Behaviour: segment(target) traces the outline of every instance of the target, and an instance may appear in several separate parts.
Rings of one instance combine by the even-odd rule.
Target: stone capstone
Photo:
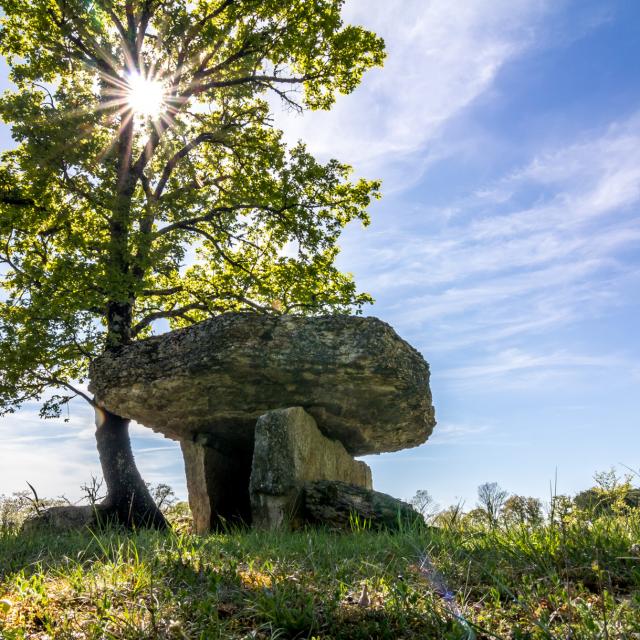
[[[308,524],[323,525],[335,529],[350,530],[357,526],[368,528],[396,530],[404,526],[412,526],[419,523],[424,523],[424,519],[412,506],[389,495],[342,482],[323,480],[306,484],[301,494],[300,515]]]
[[[90,368],[90,387],[99,405],[120,416],[130,418],[171,438],[212,447],[224,455],[233,450],[252,450],[255,424],[259,416],[275,409],[300,406],[314,418],[324,437],[339,441],[352,456],[398,450],[419,445],[429,437],[435,423],[429,384],[429,367],[421,355],[397,335],[389,325],[373,317],[335,316],[311,317],[230,313],[172,332],[142,340],[103,355],[93,361]]]
[[[318,480],[338,480],[368,489],[372,488],[371,469],[363,462],[354,460],[347,452],[341,443],[327,438],[321,434],[314,419],[299,406],[268,412],[258,419],[255,431],[255,441],[249,489],[253,525],[265,528],[275,528],[296,519],[301,489],[306,482]]]

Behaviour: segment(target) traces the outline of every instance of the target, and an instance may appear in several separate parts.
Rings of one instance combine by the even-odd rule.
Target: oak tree
[[[0,307],[0,410],[12,413],[26,402],[41,401],[43,417],[54,416],[76,395],[96,406],[97,444],[108,492],[100,512],[128,525],[166,526],[135,466],[128,433],[128,420],[98,407],[84,385],[90,360],[100,353],[148,336],[165,320],[172,329],[229,311],[307,314],[358,310],[370,297],[357,292],[351,276],[336,269],[337,241],[344,226],[354,219],[367,223],[367,207],[380,188],[376,181],[350,179],[350,167],[335,160],[322,164],[300,143],[289,148],[273,124],[272,109],[280,103],[293,110],[330,109],[337,95],[352,92],[368,68],[383,63],[384,41],[364,28],[343,24],[339,0],[1,0],[0,52],[7,59],[14,88],[0,98],[0,117],[11,126],[15,146],[2,154],[0,162],[0,285],[5,292]]]

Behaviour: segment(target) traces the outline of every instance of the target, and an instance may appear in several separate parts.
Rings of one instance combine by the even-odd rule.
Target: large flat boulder
[[[299,405],[314,418],[325,437],[341,442],[350,454],[359,455],[399,450],[421,444],[428,438],[435,424],[429,381],[429,367],[425,360],[387,324],[373,317],[334,316],[310,317],[228,313],[190,327],[143,340],[97,358],[90,367],[90,388],[100,405],[121,416],[135,420],[172,438],[212,447],[221,454],[238,450],[252,451],[256,418],[271,410]]]

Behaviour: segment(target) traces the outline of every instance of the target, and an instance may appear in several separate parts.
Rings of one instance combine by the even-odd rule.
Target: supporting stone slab
[[[205,534],[212,530],[217,530],[226,524],[248,524],[252,521],[249,496],[249,482],[251,470],[251,450],[221,451],[206,444],[190,441],[181,441],[181,447],[184,459],[189,501],[193,517],[195,533]]]
[[[341,443],[326,437],[320,432],[314,419],[299,406],[267,412],[258,419],[255,431],[255,442],[250,483],[250,497],[253,524],[259,527],[272,529],[294,520],[301,489],[305,483],[322,480],[340,481],[368,489],[372,488],[371,469],[363,462],[354,460]]]

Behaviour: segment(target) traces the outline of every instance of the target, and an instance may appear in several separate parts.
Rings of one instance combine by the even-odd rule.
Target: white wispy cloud
[[[480,440],[486,444],[488,434],[494,429],[490,426],[485,424],[451,423],[439,424],[433,434],[429,439],[427,446],[463,444],[468,445],[476,443]]]
[[[622,357],[614,355],[601,355],[577,354],[566,350],[556,351],[548,353],[532,353],[517,348],[513,348],[494,353],[485,361],[465,366],[452,368],[439,373],[442,378],[449,378],[460,381],[480,378],[486,382],[492,383],[499,379],[516,385],[523,380],[529,383],[533,372],[538,379],[541,374],[546,378],[554,377],[565,371],[572,371],[576,369],[605,369],[629,367],[629,363]],[[521,380],[518,374],[524,374]]]
[[[82,435],[88,426],[86,412],[71,413],[68,424],[60,420],[43,421],[39,419],[37,407],[31,405],[14,414],[0,420],[0,442],[2,442],[0,472],[0,493],[9,493],[27,488],[26,482],[30,482],[42,497],[52,497],[63,493],[72,498],[79,497],[79,485],[98,473],[97,456],[94,443],[92,451],[90,441]]]
[[[44,498],[63,494],[75,501],[81,496],[80,486],[93,476],[102,477],[97,453],[92,409],[80,403],[73,403],[67,423],[62,420],[41,420],[38,415],[38,407],[34,404],[27,405],[19,412],[0,419],[0,494],[7,494],[26,488],[29,481]],[[183,498],[186,494],[182,457],[177,443],[168,440],[133,422],[130,431],[137,464],[145,480],[152,483],[169,483]]]
[[[536,0],[481,0],[456,4],[447,0],[350,0],[345,7],[345,21],[372,29],[385,39],[388,55],[384,68],[369,71],[355,93],[339,98],[331,112],[316,112],[302,116],[276,108],[276,124],[284,129],[289,140],[303,139],[313,152],[323,157],[336,157],[354,164],[359,172],[384,178],[386,192],[415,181],[439,156],[455,153],[456,147],[449,141],[445,149],[431,144],[443,132],[443,127],[488,90],[503,66],[540,41],[539,34],[543,18],[563,4]]]
[[[422,337],[428,350],[449,350],[472,344],[491,344],[499,348],[501,341],[542,332],[597,314],[628,302],[628,293],[640,282],[640,271],[634,261],[625,260],[627,253],[640,247],[640,115],[636,114],[596,131],[588,130],[577,139],[557,141],[557,147],[534,153],[529,163],[463,197],[439,218],[429,210],[429,220],[434,229],[418,231],[415,224],[416,215],[407,218],[389,217],[369,239],[367,251],[362,251],[362,237],[354,247],[346,243],[345,253],[363,288],[384,299],[388,318],[416,335],[426,326],[429,334]]]

